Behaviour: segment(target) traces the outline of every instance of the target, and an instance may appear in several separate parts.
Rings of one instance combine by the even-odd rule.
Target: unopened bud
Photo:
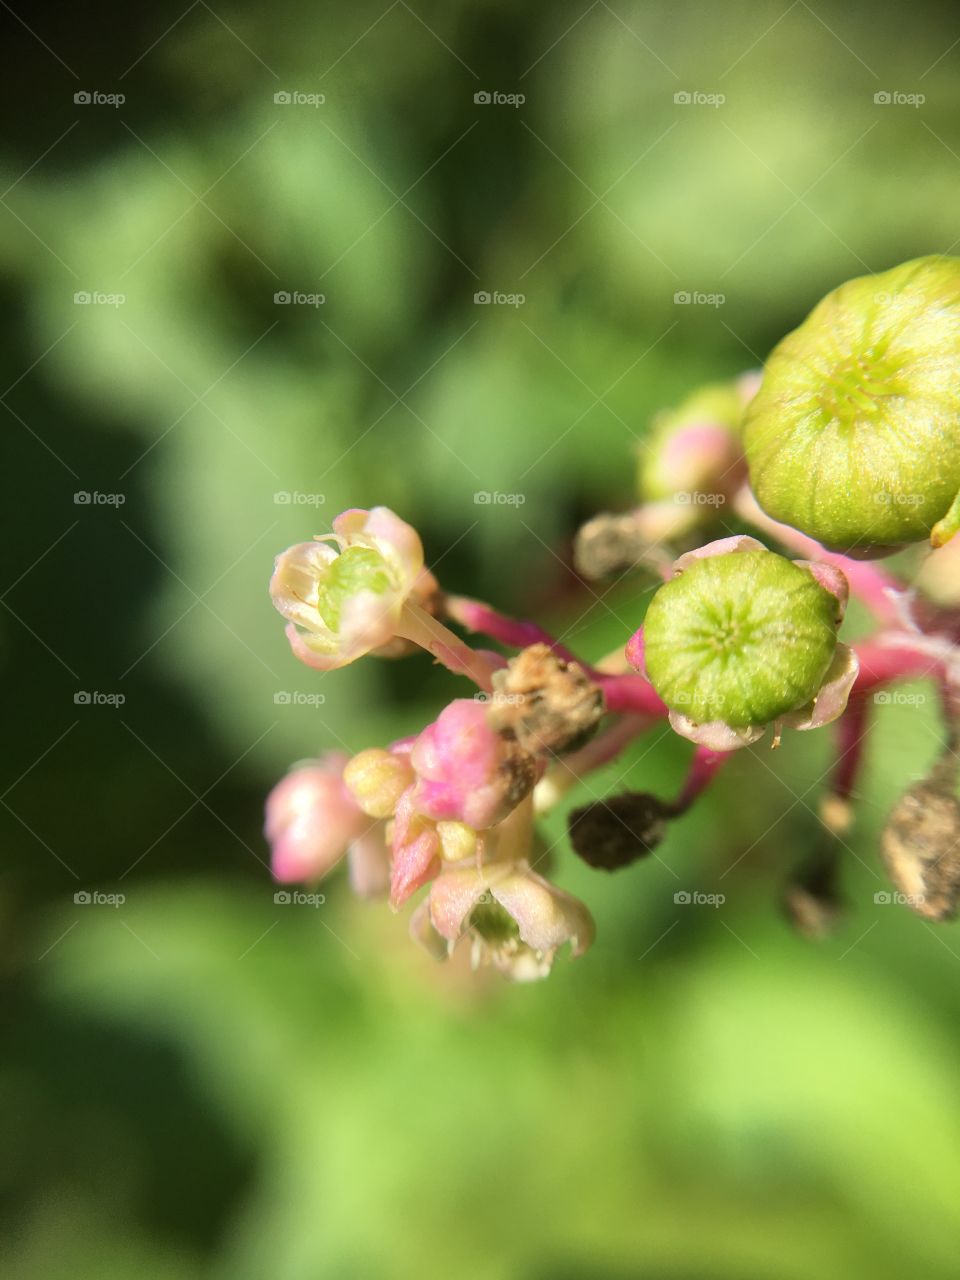
[[[738,435],[746,398],[738,382],[703,386],[687,398],[678,408],[662,412],[655,417],[650,438],[641,445],[638,481],[641,495],[649,500],[670,498],[681,490],[723,495],[734,492],[741,482],[745,467]]]
[[[435,722],[425,728],[414,742],[409,758],[417,777],[414,795],[415,808],[436,821],[452,820],[465,823],[476,829],[486,829],[502,821],[533,788],[539,773],[537,761],[516,742],[505,738],[488,723],[486,703],[468,699],[457,699],[446,707]]]
[[[393,816],[402,793],[414,780],[413,770],[407,755],[394,753],[380,748],[372,748],[361,752],[350,760],[344,770],[344,780],[362,811],[371,817],[385,819]]]
[[[565,661],[542,642],[528,647],[509,662],[507,669],[494,675],[494,695],[488,711],[488,722],[499,733],[517,742],[522,749],[532,754],[558,754],[575,750],[588,741],[605,713],[603,690],[590,679],[579,664]]]
[[[940,548],[932,551],[921,566],[914,583],[922,596],[941,608],[954,609],[960,607],[960,534],[956,534]]]
[[[474,856],[477,849],[478,834],[476,830],[465,823],[456,821],[441,821],[435,824],[441,847],[441,855],[445,862],[457,862]]]
[[[653,795],[637,792],[626,792],[572,811],[568,818],[569,835],[575,852],[590,866],[609,871],[618,870],[647,855],[655,849],[665,835],[667,819],[672,815],[672,808]]]

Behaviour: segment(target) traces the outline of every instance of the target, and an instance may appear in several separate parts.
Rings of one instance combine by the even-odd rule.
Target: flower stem
[[[685,813],[699,796],[710,784],[717,773],[731,756],[733,752],[717,752],[703,746],[697,746],[690,763],[687,774],[680,792],[671,807],[675,816]]]
[[[451,672],[469,677],[485,692],[492,692],[492,674],[505,664],[499,656],[489,652],[474,650],[457,637],[452,631],[420,607],[408,600],[404,605],[397,628],[397,634],[413,642],[428,652]]]
[[[480,632],[508,647],[523,648],[539,643],[545,644],[566,661],[580,662],[573,653],[537,624],[530,621],[515,619],[501,613],[485,603],[462,596],[445,596],[444,607],[447,616],[472,631]]]
[[[639,674],[610,675],[594,672],[594,677],[604,692],[607,708],[611,712],[639,714],[649,717],[662,718],[667,715],[667,708],[648,680]]]
[[[861,697],[894,680],[913,679],[942,675],[948,664],[947,641],[901,633],[883,640],[869,640],[853,645],[860,664],[858,676],[851,692],[851,697]]]

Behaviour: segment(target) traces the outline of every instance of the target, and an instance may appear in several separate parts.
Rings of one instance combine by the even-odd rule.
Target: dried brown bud
[[[960,893],[960,806],[955,793],[956,763],[946,759],[936,767],[930,777],[912,787],[903,795],[891,814],[882,837],[882,852],[892,883],[915,912],[927,919],[939,921],[954,918]]]
[[[488,713],[488,722],[495,731],[517,742],[521,748],[533,754],[562,753],[577,749],[589,740],[606,711],[603,692],[577,663],[565,661],[542,642],[528,647],[511,660],[507,668],[494,676],[494,689]]]
[[[573,849],[587,864],[595,868],[613,871],[629,865],[654,850],[665,835],[667,819],[672,815],[672,808],[653,795],[637,792],[626,792],[572,811],[568,818],[568,828]]]
[[[538,778],[539,771],[537,763],[533,756],[518,743],[507,742],[504,757],[499,768],[499,777],[504,780],[506,789],[503,804],[509,811],[516,807],[532,790]]]
[[[633,513],[620,514],[602,514],[593,518],[581,527],[576,536],[574,548],[574,564],[578,573],[588,581],[597,580],[620,573],[636,565],[647,551],[647,541],[640,529]]]
[[[837,843],[829,838],[823,850],[807,865],[801,868],[784,890],[783,905],[788,918],[797,932],[810,940],[821,940],[833,934],[842,918],[843,908],[838,889]]]

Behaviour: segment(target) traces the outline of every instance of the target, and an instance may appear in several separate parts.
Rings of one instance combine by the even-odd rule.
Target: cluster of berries
[[[938,682],[946,728],[942,755],[931,775],[910,788],[893,810],[882,849],[893,882],[913,908],[931,920],[950,917],[960,894],[960,803],[957,798],[960,697],[960,411],[960,259],[928,258],[839,287],[773,352],[763,372],[703,390],[654,422],[640,465],[641,504],[632,511],[593,518],[577,535],[576,565],[583,578],[599,578],[638,568],[661,579],[639,627],[618,650],[591,665],[532,622],[509,618],[483,602],[446,592],[427,567],[417,531],[385,507],[346,511],[330,533],[279,555],[270,589],[295,656],[318,671],[332,671],[366,655],[398,659],[421,649],[474,686],[414,736],[349,757],[335,751],[295,767],[268,798],[266,831],[278,881],[313,883],[346,856],[354,889],[363,896],[387,895],[394,909],[428,885],[411,918],[411,934],[439,959],[468,939],[475,964],[491,964],[516,981],[545,977],[561,945],[582,954],[595,934],[587,906],[552,884],[535,821],[583,778],[663,719],[695,745],[687,776],[673,800],[630,791],[570,812],[571,845],[588,864],[611,872],[648,853],[712,780],[731,752],[772,734],[836,724],[837,760],[820,810],[831,845],[790,888],[787,906],[807,933],[823,933],[836,915],[835,857],[849,825],[874,693],[894,680],[928,677]],[[855,644],[837,638],[851,595],[865,605],[874,629]],[[449,624],[493,640],[512,656],[468,644]],[[908,547],[893,574],[877,562]]]

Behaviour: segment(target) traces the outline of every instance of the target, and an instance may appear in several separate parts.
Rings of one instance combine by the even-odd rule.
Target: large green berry
[[[818,695],[835,654],[839,606],[837,597],[821,586],[810,570],[765,549],[684,558],[684,569],[655,593],[644,622],[645,665],[650,679],[666,706],[698,724],[721,722],[735,728],[765,725],[811,702]]]
[[[779,343],[766,364],[762,385],[747,411],[743,435],[752,487],[767,513],[832,547],[865,549],[926,539],[945,541],[960,521],[960,510],[951,507],[960,490],[960,258],[926,257],[875,275],[850,280],[823,299],[799,328]]]

